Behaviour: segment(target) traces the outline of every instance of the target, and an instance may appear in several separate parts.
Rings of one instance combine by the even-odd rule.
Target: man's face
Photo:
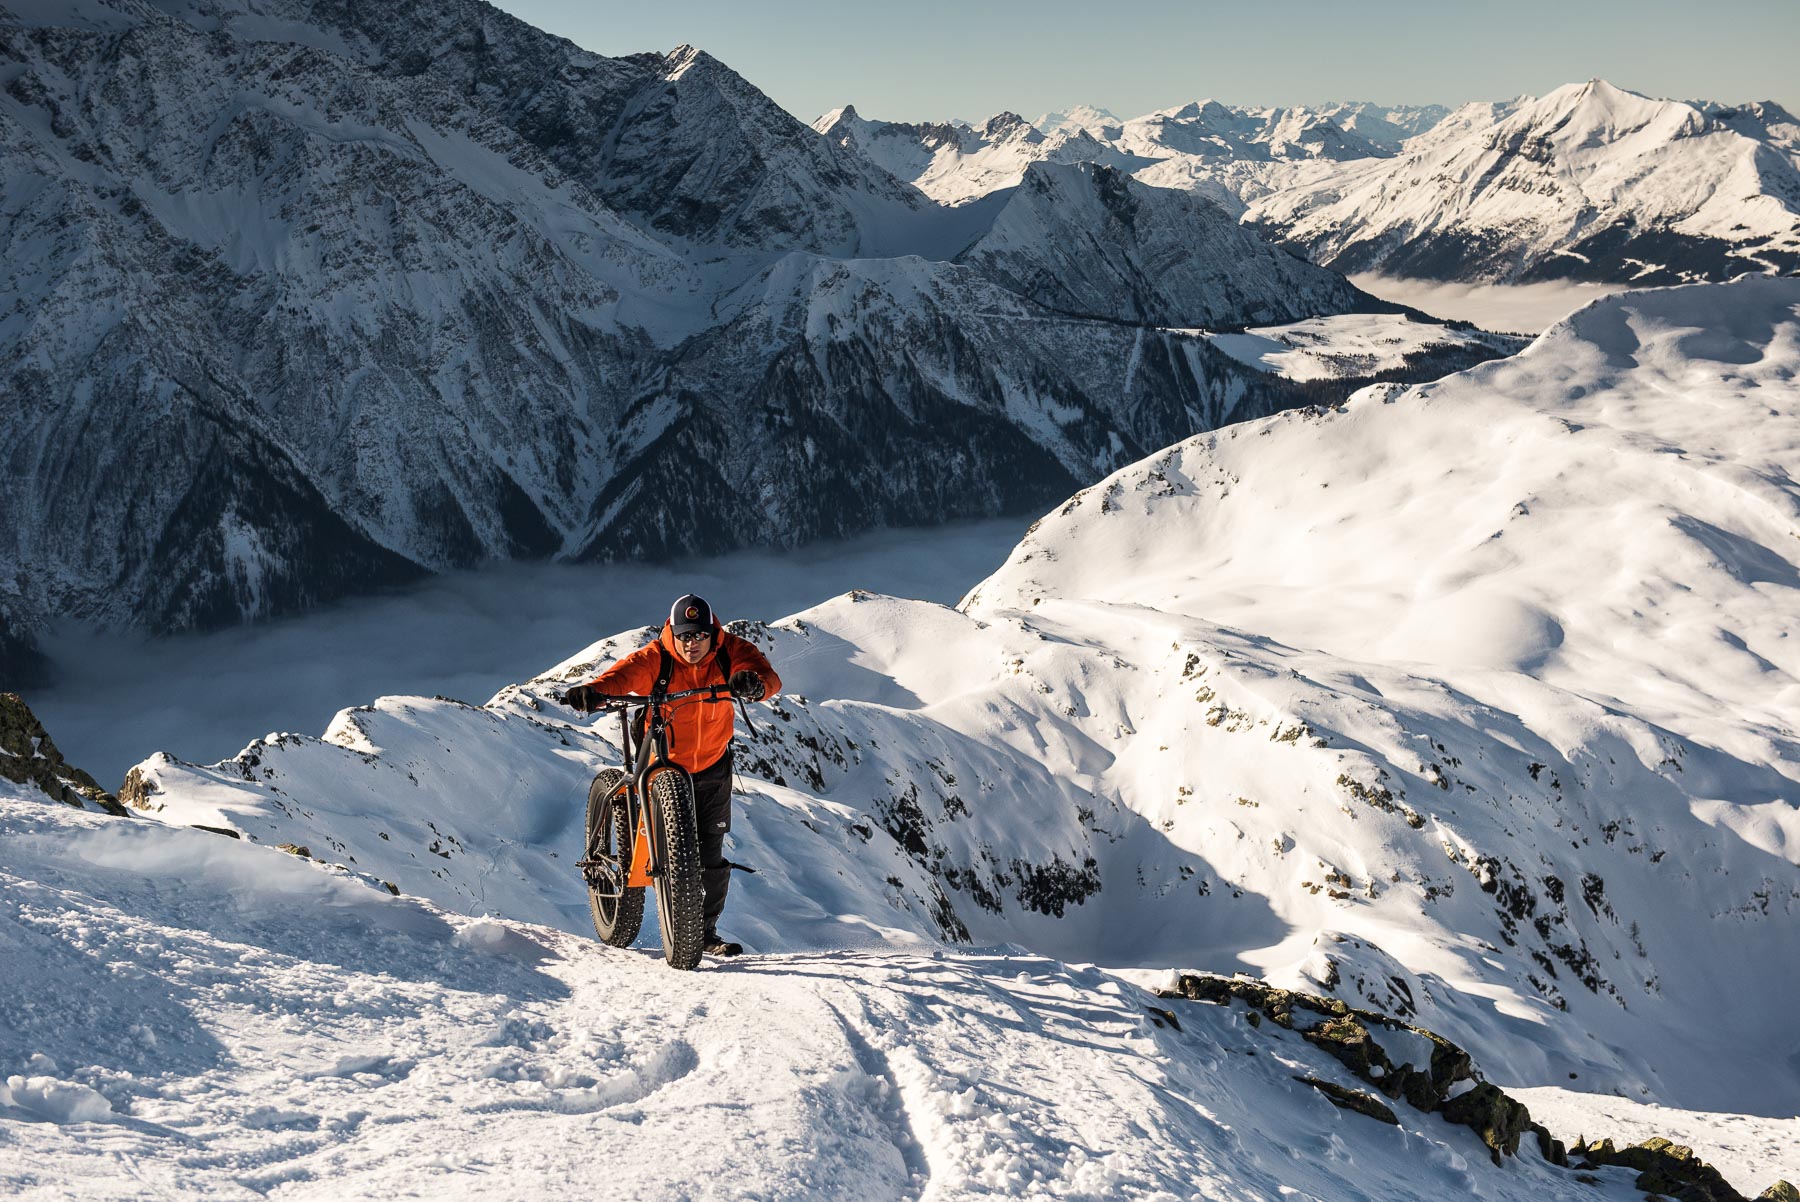
[[[675,641],[681,655],[685,662],[691,665],[698,664],[711,651],[711,631],[703,631],[696,634],[677,635]]]

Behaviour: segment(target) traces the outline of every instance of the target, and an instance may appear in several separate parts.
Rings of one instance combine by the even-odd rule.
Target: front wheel
[[[630,825],[623,772],[612,768],[599,773],[589,788],[586,822],[586,861],[617,862],[617,875],[597,866],[584,869],[595,930],[601,941],[613,947],[629,947],[637,937],[643,918],[644,888],[626,888],[624,882],[629,879],[635,834]]]
[[[691,970],[700,965],[705,933],[702,868],[691,780],[686,772],[672,768],[654,772],[647,787],[648,804],[657,808],[663,840],[662,871],[656,878],[657,906],[665,959],[674,969]]]

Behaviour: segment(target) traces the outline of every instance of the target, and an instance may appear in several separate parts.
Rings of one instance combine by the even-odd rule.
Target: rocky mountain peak
[[[990,140],[1001,140],[1021,131],[1037,131],[1019,115],[1009,111],[1004,111],[990,118],[982,127],[980,131],[983,138]]]

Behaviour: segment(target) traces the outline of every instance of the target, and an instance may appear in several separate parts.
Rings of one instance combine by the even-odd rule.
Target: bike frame
[[[668,758],[667,733],[669,703],[700,697],[704,703],[730,702],[728,686],[716,685],[673,693],[655,694],[648,697],[632,695],[597,695],[597,699],[614,707],[620,716],[621,746],[628,751],[628,769],[625,780],[627,827],[634,832],[630,875],[623,880],[619,861],[610,855],[577,864],[587,872],[589,887],[599,892],[602,882],[613,887],[605,896],[620,897],[626,889],[653,886],[666,857],[666,838],[659,809],[646,803],[652,776],[662,772],[677,772],[689,778],[689,793],[692,797],[691,773]],[[632,714],[647,710],[644,739],[637,741],[632,736]],[[604,871],[605,882],[593,879]]]

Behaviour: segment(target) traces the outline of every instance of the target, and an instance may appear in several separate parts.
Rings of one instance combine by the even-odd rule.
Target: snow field
[[[1397,1198],[1538,1196],[1562,1175],[1529,1154],[1498,1172],[1470,1132],[1412,1112],[1396,1130],[1334,1108],[1293,1075],[1354,1082],[1290,1032],[1248,1026],[1241,1010],[1178,1003],[1180,1031],[1162,1025],[1145,993],[1106,974],[1024,954],[989,952],[819,952],[744,959],[677,976],[655,956],[512,921],[469,918],[362,886],[325,867],[215,835],[95,818],[13,793],[0,800],[0,840],[8,875],[0,935],[30,970],[0,984],[6,1062],[31,1059],[36,1077],[7,1083],[0,1180],[23,1198],[243,1197],[375,1198],[426,1190],[473,1198],[544,1197],[605,1180],[619,1197],[1004,1197]],[[85,972],[85,991],[68,990],[58,970]],[[1627,1198],[1617,1179],[1596,1197]]]

